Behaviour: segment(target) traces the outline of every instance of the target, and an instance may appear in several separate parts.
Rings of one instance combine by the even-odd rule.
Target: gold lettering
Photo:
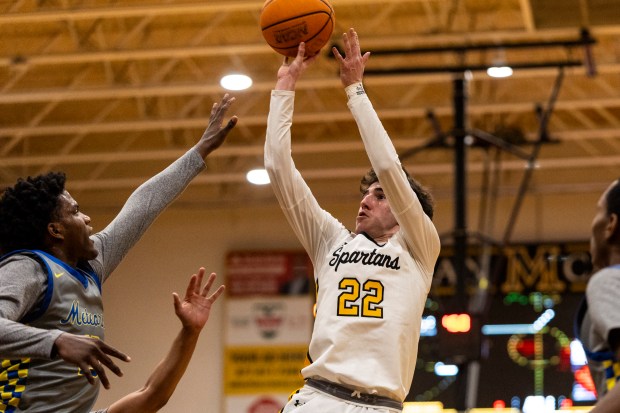
[[[562,292],[566,287],[565,283],[559,279],[557,267],[557,258],[561,252],[557,246],[549,246],[541,245],[536,248],[535,256],[531,257],[526,248],[522,246],[518,247],[506,248],[505,253],[507,260],[507,271],[506,280],[501,287],[503,293],[516,292],[520,292],[526,287],[535,287],[536,291],[547,292]]]

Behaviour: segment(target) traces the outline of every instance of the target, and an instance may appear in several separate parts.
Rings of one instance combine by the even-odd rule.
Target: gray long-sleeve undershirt
[[[205,169],[205,162],[195,149],[191,149],[164,170],[144,183],[132,193],[119,213],[107,227],[91,237],[99,254],[96,259],[88,262],[103,283],[162,211],[181,194],[195,176]],[[47,287],[47,275],[38,263],[27,257],[17,255],[8,259],[0,265],[0,359],[29,357],[36,358],[50,358],[54,341],[63,332],[59,330],[46,330],[30,327],[19,322],[26,314],[39,305]]]

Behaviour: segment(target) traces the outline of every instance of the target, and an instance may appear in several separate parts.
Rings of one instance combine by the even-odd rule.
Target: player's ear
[[[614,213],[610,213],[605,228],[605,238],[607,243],[612,243],[620,241],[620,219],[618,215]]]
[[[64,239],[62,224],[61,224],[57,222],[52,222],[48,223],[47,228],[48,233],[52,238],[57,239]]]

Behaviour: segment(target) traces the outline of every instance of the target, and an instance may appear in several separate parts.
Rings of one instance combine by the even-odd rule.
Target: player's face
[[[379,182],[374,182],[363,195],[356,220],[356,234],[364,232],[374,239],[386,240],[394,234],[398,229],[398,223],[391,211],[389,203]]]
[[[78,204],[66,190],[59,196],[59,203],[56,220],[58,224],[58,230],[62,238],[62,247],[65,254],[65,258],[69,264],[75,265],[80,260],[91,260],[97,257],[98,253],[94,246],[94,242],[90,237],[92,230],[90,217],[81,212]]]
[[[593,219],[591,227],[590,247],[590,251],[592,258],[592,263],[595,270],[600,269],[609,265],[609,254],[608,239],[611,234],[612,228],[610,228],[610,217],[607,212],[607,204],[606,197],[611,188],[618,184],[618,180],[617,182],[612,183],[602,195],[597,203],[597,212]]]

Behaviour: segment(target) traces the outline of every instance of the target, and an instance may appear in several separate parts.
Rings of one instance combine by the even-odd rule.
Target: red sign
[[[247,413],[278,413],[282,407],[279,403],[272,399],[268,398],[260,398],[250,406]]]
[[[313,283],[313,274],[311,262],[305,252],[253,252],[234,252],[229,254],[227,258],[226,291],[229,296],[266,296],[309,294],[314,292]]]

